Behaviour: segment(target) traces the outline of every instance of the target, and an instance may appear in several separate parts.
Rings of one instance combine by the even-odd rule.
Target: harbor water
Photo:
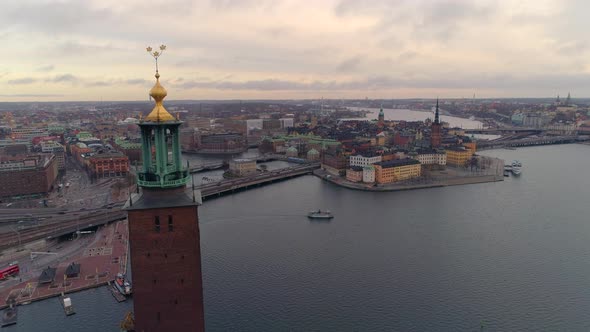
[[[524,165],[521,177],[510,177],[501,182],[399,192],[362,192],[338,187],[312,176],[305,176],[206,201],[199,211],[207,330],[214,331],[584,331],[590,330],[590,224],[587,211],[589,198],[590,178],[580,171],[590,163],[590,146],[573,144],[481,152],[510,161],[517,159]],[[57,298],[19,307],[19,323],[2,331],[118,331],[120,322],[132,306],[131,302],[117,303],[105,287],[71,295],[77,314],[66,318]],[[331,210],[335,217],[330,221],[309,220],[306,213],[317,208]]]

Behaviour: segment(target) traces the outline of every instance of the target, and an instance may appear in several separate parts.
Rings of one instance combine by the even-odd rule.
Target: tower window
[[[184,279],[180,279],[181,284],[184,284]]]
[[[157,321],[159,322],[161,320],[161,316],[160,312],[157,312]]]
[[[168,218],[168,231],[171,232],[173,231],[173,220],[172,215],[169,215]]]
[[[159,216],[155,216],[154,224],[155,226],[155,230],[156,232],[160,232],[160,223]]]

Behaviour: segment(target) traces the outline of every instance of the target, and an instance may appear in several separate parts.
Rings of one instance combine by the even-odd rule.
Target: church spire
[[[434,123],[438,124],[440,123],[439,118],[439,101],[438,97],[436,103],[435,118]]]

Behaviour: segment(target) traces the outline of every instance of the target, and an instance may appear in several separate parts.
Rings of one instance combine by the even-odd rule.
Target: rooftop
[[[383,168],[387,168],[405,166],[410,165],[421,164],[418,160],[406,158],[407,159],[399,159],[382,162],[375,163],[374,165],[378,165],[382,167]]]

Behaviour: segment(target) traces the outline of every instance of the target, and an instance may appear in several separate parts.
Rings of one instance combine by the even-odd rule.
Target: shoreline
[[[8,306],[8,299],[13,298],[18,306],[45,300],[65,294],[70,294],[104,286],[114,281],[114,276],[119,272],[126,274],[128,262],[128,233],[127,220],[109,224],[96,231],[92,242],[77,249],[75,253],[68,256],[59,257],[57,262],[42,263],[56,268],[56,273],[53,280],[49,283],[39,284],[38,279],[39,271],[38,267],[29,274],[25,274],[19,282],[12,285],[7,285],[0,290],[0,311]],[[77,276],[61,280],[68,266],[74,262],[80,265],[80,270]],[[33,265],[26,268],[31,269]],[[21,278],[20,272],[18,278]]]
[[[334,174],[329,178],[325,177],[330,174],[320,169],[313,172],[314,175],[323,180],[344,188],[361,191],[380,192],[389,192],[413,190],[431,188],[436,188],[461,185],[496,182],[504,181],[504,176],[485,174],[487,175],[477,175],[444,179],[440,179],[435,182],[419,184],[391,184],[378,187],[377,186],[351,182],[339,177],[334,177]]]

